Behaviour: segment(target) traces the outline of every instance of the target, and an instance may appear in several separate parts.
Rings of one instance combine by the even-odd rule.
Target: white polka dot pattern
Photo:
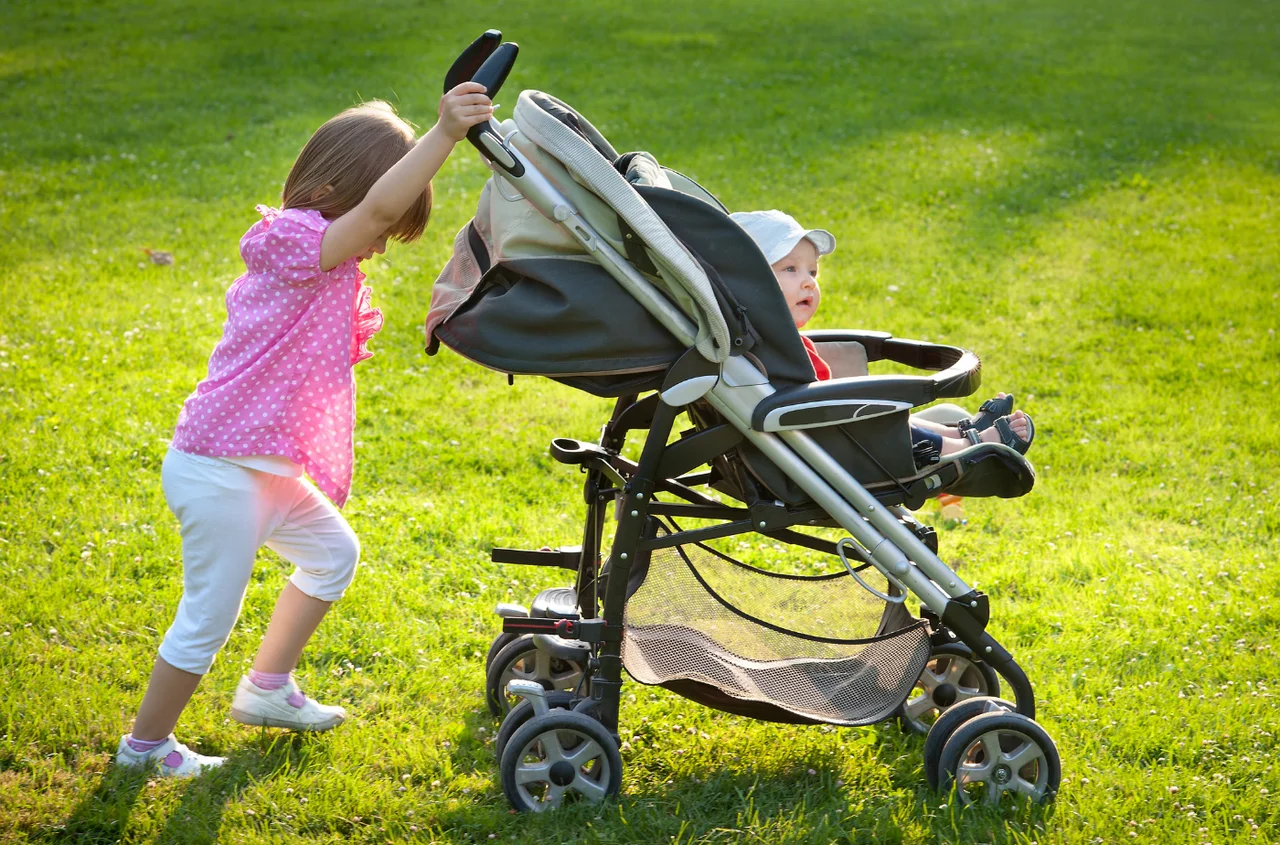
[[[289,209],[284,212],[258,205],[262,218],[241,239],[241,253],[248,271],[234,282],[226,294],[227,319],[222,337],[211,356],[207,375],[183,404],[172,445],[181,452],[217,457],[280,455],[302,465],[321,491],[341,507],[349,496],[354,458],[353,437],[355,410],[354,364],[372,356],[366,343],[383,326],[382,312],[370,306],[370,292],[354,258],[327,272],[320,270],[320,244],[329,222],[314,210]]]

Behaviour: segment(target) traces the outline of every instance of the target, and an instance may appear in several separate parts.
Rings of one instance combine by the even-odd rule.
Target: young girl
[[[334,728],[347,717],[342,707],[322,705],[302,693],[291,678],[301,651],[333,602],[342,596],[354,574],[360,552],[357,538],[338,510],[348,498],[353,466],[354,364],[371,356],[365,345],[382,324],[381,312],[371,307],[358,262],[384,252],[388,237],[410,243],[423,233],[430,211],[432,177],[470,126],[490,119],[493,106],[479,83],[462,83],[441,98],[438,123],[422,139],[383,102],[352,107],[324,124],[306,144],[283,185],[282,210],[259,206],[262,217],[240,241],[247,272],[235,281],[226,295],[228,318],[204,379],[184,404],[161,474],[167,502],[181,524],[185,588],[174,621],[165,636],[131,734],[121,737],[116,764],[153,766],[161,775],[190,776],[224,761],[194,753],[172,735],[175,723],[236,622],[257,551],[265,544],[297,567],[278,599],[252,669],[238,684],[230,715],[241,723],[320,731]]]

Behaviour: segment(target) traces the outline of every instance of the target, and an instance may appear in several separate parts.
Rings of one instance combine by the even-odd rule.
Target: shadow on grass
[[[1029,833],[1044,834],[1052,825],[1055,806],[1018,801],[997,808],[961,806],[956,796],[933,792],[924,781],[920,761],[924,737],[902,735],[888,722],[876,736],[850,732],[849,745],[875,748],[864,772],[855,772],[853,784],[840,780],[850,776],[829,764],[803,762],[799,759],[737,764],[734,771],[709,765],[705,770],[675,772],[667,765],[627,765],[633,752],[623,752],[623,793],[619,798],[598,804],[569,800],[555,811],[515,814],[502,790],[492,741],[479,750],[464,742],[453,756],[457,770],[465,770],[487,755],[493,778],[491,789],[430,817],[429,827],[415,835],[425,841],[439,835],[506,841],[580,841],[595,837],[602,842],[677,843],[746,839],[783,843],[896,843],[919,840],[925,830],[927,842],[983,841],[995,845],[1026,842]],[[470,737],[493,736],[495,721],[486,714],[472,713],[464,718]],[[889,762],[887,783],[881,779],[886,769],[875,761]],[[797,729],[818,730],[817,725]]]
[[[144,825],[153,830],[154,842],[212,843],[218,839],[224,812],[250,785],[269,779],[275,774],[297,768],[309,755],[309,737],[295,734],[281,734],[272,738],[264,751],[256,746],[243,748],[232,753],[221,767],[195,778],[174,782],[181,794],[174,808],[163,821],[155,819],[130,823],[139,799],[147,787],[161,780],[144,770],[110,767],[91,794],[83,798],[63,824],[41,836],[33,837],[33,841],[82,845],[119,842],[126,831]]]

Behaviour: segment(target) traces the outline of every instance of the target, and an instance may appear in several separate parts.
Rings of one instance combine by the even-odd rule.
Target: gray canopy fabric
[[[526,258],[493,265],[475,295],[434,331],[443,344],[487,367],[508,373],[545,375],[598,396],[614,397],[658,388],[667,367],[685,351],[675,338],[632,298],[598,265],[555,258]]]
[[[497,175],[485,185],[474,220],[457,235],[453,257],[437,279],[426,325],[430,350],[438,341],[482,365],[505,372],[548,376],[604,397],[657,388],[664,368],[685,352],[681,344],[556,222],[547,219]],[[523,92],[515,121],[503,126],[514,144],[565,192],[599,235],[635,262],[677,308],[699,321],[699,351],[751,355],[775,385],[810,382],[815,376],[772,273],[759,250],[712,196],[684,176],[661,167],[649,153],[628,154],[626,176],[603,156],[614,151],[585,119],[556,99],[534,92]],[[562,150],[572,147],[574,166],[568,169],[539,145],[553,133],[549,120],[569,133],[556,141]],[[598,188],[603,182],[613,196],[605,203]]]

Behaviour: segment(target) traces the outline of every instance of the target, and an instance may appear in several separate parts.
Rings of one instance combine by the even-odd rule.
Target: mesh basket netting
[[[887,718],[906,699],[930,656],[930,643],[926,623],[910,616],[899,604],[889,604],[867,593],[845,571],[823,576],[782,575],[748,566],[701,544],[655,550],[643,580],[626,602],[623,656],[627,671],[641,683],[658,685],[687,680],[708,685],[738,700],[768,704],[809,720],[848,726],[871,724]],[[871,568],[859,574],[876,588],[887,590],[885,579]]]

